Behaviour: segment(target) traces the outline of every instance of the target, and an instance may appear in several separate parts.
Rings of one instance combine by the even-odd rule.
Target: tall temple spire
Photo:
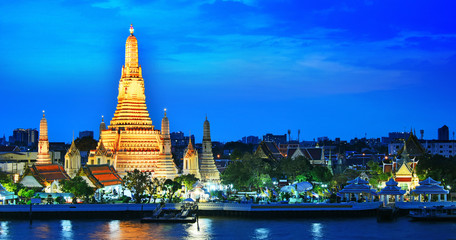
[[[90,152],[88,164],[110,164],[117,170],[120,175],[124,175],[136,169],[144,172],[148,172],[154,177],[160,177],[172,179],[177,176],[178,171],[173,161],[171,150],[171,143],[169,131],[169,121],[165,113],[162,122],[162,127],[161,131],[154,128],[147,107],[145,99],[145,87],[141,67],[138,60],[138,42],[134,34],[133,26],[131,24],[130,29],[130,34],[126,40],[125,51],[125,64],[122,68],[121,77],[119,81],[117,104],[116,110],[107,130],[105,126],[103,119],[100,125],[100,140],[97,149]]]
[[[52,163],[49,152],[48,130],[47,121],[45,117],[45,112],[43,109],[43,117],[40,122],[40,126],[39,139],[38,147],[37,164],[50,164]]]
[[[104,117],[102,114],[101,118],[102,116],[102,120],[99,127],[99,137],[101,140],[102,131],[105,130],[106,130],[106,125],[104,121]]]
[[[203,148],[201,156],[199,163],[200,165],[199,167],[202,180],[214,181],[218,182],[220,179],[220,174],[215,165],[215,163],[212,150],[212,145],[210,133],[210,124],[208,120],[207,121],[207,116],[206,114],[206,119],[203,126]]]
[[[132,34],[127,38],[125,52],[125,64],[122,69],[122,75],[119,84],[118,102],[116,111],[109,127],[110,129],[127,128],[133,128],[137,127],[144,128],[153,128],[152,121],[150,118],[145,101],[145,94],[144,81],[142,77],[142,72],[141,67],[138,62],[138,45],[136,37]]]

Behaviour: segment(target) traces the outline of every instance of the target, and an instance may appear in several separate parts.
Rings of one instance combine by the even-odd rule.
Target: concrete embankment
[[[376,212],[380,205],[377,201],[376,203],[360,203],[338,204],[251,204],[229,203],[199,203],[199,216],[231,216],[254,217],[288,218],[289,217],[346,217],[369,216],[375,216]],[[61,205],[33,205],[30,213],[30,205],[6,205],[0,206],[0,219],[29,219],[31,214],[31,219],[119,219],[140,218],[147,214],[152,212],[157,206],[157,204],[65,204]],[[166,209],[180,209],[182,203],[166,204]]]

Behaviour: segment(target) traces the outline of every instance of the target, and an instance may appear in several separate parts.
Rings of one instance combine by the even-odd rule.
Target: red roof
[[[114,167],[107,165],[86,165],[85,167],[87,171],[84,171],[89,175],[89,179],[96,182],[93,183],[96,185],[106,186],[122,184],[122,180],[114,168]]]
[[[410,177],[396,177],[395,181],[398,182],[411,182],[412,178]]]

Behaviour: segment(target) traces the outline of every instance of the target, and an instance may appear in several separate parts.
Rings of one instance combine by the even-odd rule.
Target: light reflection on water
[[[0,235],[2,238],[2,239],[6,237],[8,237],[9,233],[9,225],[8,227],[9,221],[2,221],[0,227]]]
[[[319,239],[323,237],[322,228],[322,224],[320,223],[312,223],[312,235],[314,238],[315,239]]]
[[[138,220],[34,220],[31,226],[27,220],[23,221],[13,220],[0,222],[0,239],[108,239],[246,239],[364,239],[455,239],[456,223],[452,222],[442,223],[430,223],[410,222],[408,218],[401,218],[394,222],[378,224],[376,218],[330,219],[255,219],[212,217],[210,218],[200,218],[199,223],[200,228],[199,232],[196,223],[178,224],[141,223]]]
[[[64,239],[73,239],[72,222],[68,220],[62,220],[61,223],[61,235],[63,238]]]

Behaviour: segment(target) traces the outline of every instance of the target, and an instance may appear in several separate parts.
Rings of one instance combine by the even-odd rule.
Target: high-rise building
[[[445,125],[443,126],[442,127],[438,129],[438,140],[448,141],[449,139],[449,128]]]
[[[35,129],[25,129],[20,128],[13,130],[12,142],[9,143],[12,144],[23,146],[35,146],[38,142],[38,131]]]
[[[281,135],[274,135],[270,133],[267,134],[263,136],[263,141],[266,142],[273,142],[277,144],[275,145],[283,144],[287,143],[287,134]]]
[[[151,173],[153,177],[160,177],[172,179],[177,176],[177,169],[174,164],[171,152],[171,143],[169,131],[169,123],[165,110],[165,115],[162,121],[162,131],[155,129],[146,106],[144,80],[142,77],[142,69],[138,61],[138,43],[134,33],[133,25],[130,28],[130,35],[127,39],[126,44],[125,64],[122,68],[121,77],[119,83],[118,103],[113,117],[110,124],[106,130],[101,130],[101,136],[97,149],[90,152],[88,164],[98,164],[104,158],[112,164],[121,176],[127,174],[125,173],[137,169],[143,172],[147,172]]]
[[[92,138],[94,137],[94,133],[95,132],[91,131],[85,130],[87,131],[80,131],[79,134],[79,138],[89,137]]]
[[[43,117],[40,122],[40,127],[38,147],[37,164],[52,164],[52,161],[50,157],[49,151],[48,130],[47,121],[45,117],[44,110],[43,112]]]

